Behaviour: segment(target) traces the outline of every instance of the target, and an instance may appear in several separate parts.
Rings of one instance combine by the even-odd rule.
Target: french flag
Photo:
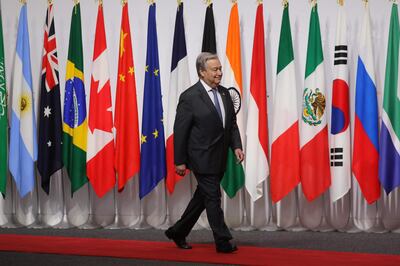
[[[167,139],[166,146],[167,170],[166,187],[171,195],[174,191],[176,183],[180,181],[183,178],[175,173],[173,141],[174,137],[173,130],[174,121],[176,113],[176,109],[180,94],[189,87],[190,83],[188,62],[185,37],[185,32],[183,16],[183,3],[181,2],[178,7],[176,16],[174,36],[172,56],[171,69],[170,87],[168,101],[167,118],[166,133]]]

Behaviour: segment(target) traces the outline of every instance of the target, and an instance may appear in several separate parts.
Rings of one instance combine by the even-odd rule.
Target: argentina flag
[[[32,90],[31,64],[30,59],[30,49],[27,19],[27,6],[25,3],[21,9],[19,19],[16,47],[16,54],[14,64],[12,83],[12,106],[11,121],[10,144],[10,156],[9,165],[10,171],[14,179],[21,198],[33,190],[35,173],[34,163],[37,157],[36,121],[35,121],[33,93]]]

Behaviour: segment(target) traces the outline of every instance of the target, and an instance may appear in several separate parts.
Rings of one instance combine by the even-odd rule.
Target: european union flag
[[[166,164],[164,136],[163,117],[159,66],[158,47],[157,41],[156,20],[156,4],[154,3],[149,6],[148,23],[147,48],[145,75],[143,109],[142,121],[141,152],[140,182],[139,195],[140,199],[147,195],[166,175]]]

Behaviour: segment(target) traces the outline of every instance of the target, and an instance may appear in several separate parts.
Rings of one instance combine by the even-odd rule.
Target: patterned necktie
[[[221,109],[218,98],[217,94],[217,90],[216,89],[212,89],[212,92],[214,96],[214,104],[216,108],[218,114],[221,120],[222,121],[223,121]]]

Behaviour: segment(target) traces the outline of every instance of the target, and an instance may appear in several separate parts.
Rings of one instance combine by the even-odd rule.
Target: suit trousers
[[[214,175],[200,174],[195,174],[198,184],[195,192],[185,211],[175,225],[171,227],[172,232],[176,237],[183,238],[187,237],[193,227],[204,210],[205,208],[210,227],[211,227],[216,245],[222,244],[232,239],[232,236],[226,224],[225,224],[223,211],[221,207],[221,198],[220,181],[223,175],[223,174]]]

